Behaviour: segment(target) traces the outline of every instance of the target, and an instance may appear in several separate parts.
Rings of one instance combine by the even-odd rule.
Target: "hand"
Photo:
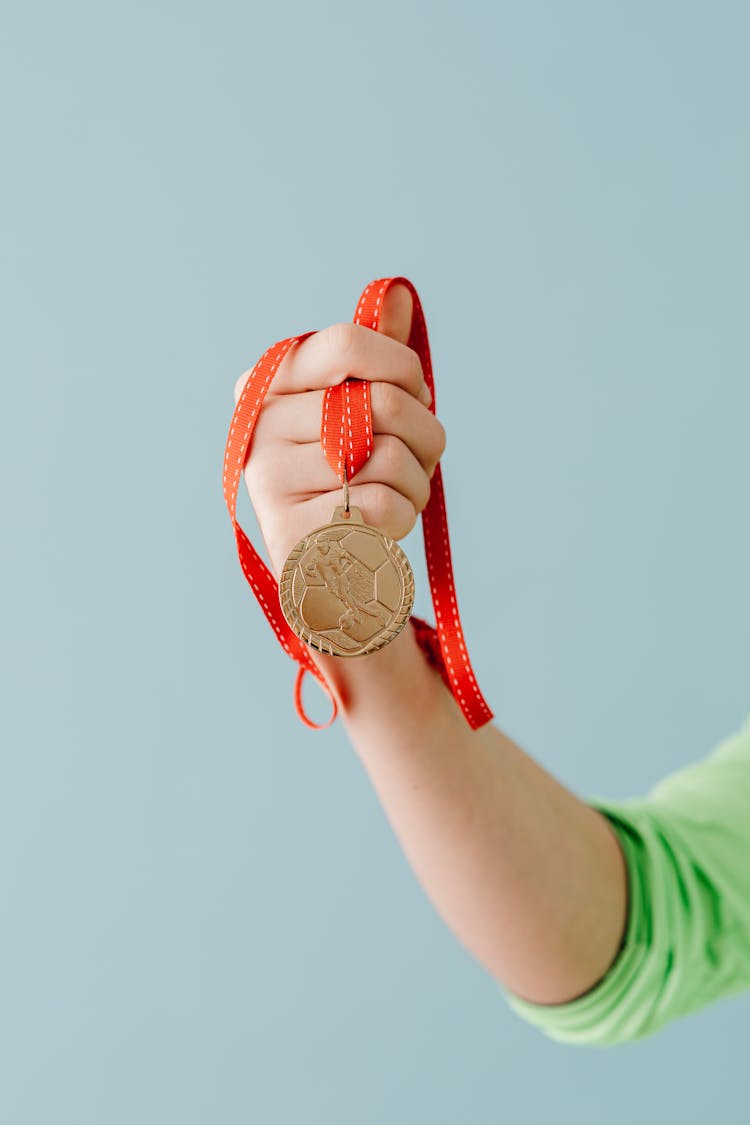
[[[370,381],[374,452],[350,483],[350,505],[360,508],[364,520],[392,538],[401,539],[411,531],[430,496],[430,480],[446,445],[445,429],[428,407],[429,398],[418,354],[406,345],[411,325],[413,303],[410,291],[399,283],[390,288],[384,301],[379,332],[353,323],[334,324],[292,347],[275,374],[258,418],[244,472],[245,481],[277,581],[288,553],[303,535],[329,521],[335,506],[343,504],[342,484],[326,459],[319,439],[325,388],[342,382],[349,375]],[[235,404],[250,373],[246,372],[237,380],[234,390]]]

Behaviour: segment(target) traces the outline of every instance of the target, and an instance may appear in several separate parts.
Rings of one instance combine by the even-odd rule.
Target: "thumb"
[[[389,286],[383,301],[378,329],[380,333],[406,344],[410,336],[413,313],[413,299],[410,291],[401,281]]]
[[[402,344],[407,344],[411,333],[414,309],[413,295],[408,287],[402,282],[396,282],[389,287],[383,300],[378,328],[378,332],[391,338]],[[433,400],[433,394],[426,383],[418,395],[419,399],[429,407]]]

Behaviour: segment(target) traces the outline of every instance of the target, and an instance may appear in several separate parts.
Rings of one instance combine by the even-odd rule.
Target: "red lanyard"
[[[292,631],[280,608],[277,580],[252,545],[236,518],[237,493],[255,424],[271,381],[290,348],[315,333],[309,332],[282,340],[271,346],[251,370],[235,408],[227,438],[223,471],[223,493],[235,533],[241,568],[282,647],[300,665],[294,688],[295,707],[301,720],[312,729],[324,729],[336,719],[336,701],[307,644]],[[460,621],[452,565],[441,469],[439,462],[432,475],[430,497],[421,514],[428,576],[438,628],[412,614],[410,621],[425,657],[437,668],[473,730],[494,718],[472,671]],[[321,421],[321,443],[325,456],[340,479],[354,477],[372,453],[374,448],[369,381],[350,377],[325,391]],[[417,291],[405,276],[374,280],[364,290],[358,302],[353,322],[378,330],[384,296],[396,281],[408,287],[413,299],[413,318],[408,344],[419,355],[425,379],[432,394],[431,410],[435,412],[435,391],[425,317]],[[301,694],[304,672],[311,671],[331,699],[333,710],[327,724],[315,724],[304,712]]]

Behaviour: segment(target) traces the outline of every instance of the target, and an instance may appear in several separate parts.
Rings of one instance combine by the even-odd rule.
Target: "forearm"
[[[587,990],[605,973],[617,951],[624,926],[627,897],[625,865],[618,842],[606,819],[567,789],[491,723],[473,732],[437,671],[429,665],[419,647],[410,626],[378,653],[350,660],[313,653],[337,697],[346,730],[409,861],[437,911],[461,941],[494,976],[519,995],[539,1003],[561,1003]]]

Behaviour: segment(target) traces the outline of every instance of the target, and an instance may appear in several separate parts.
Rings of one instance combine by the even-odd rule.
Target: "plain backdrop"
[[[0,786],[0,1117],[11,1125],[420,1125],[696,1123],[746,1124],[749,995],[723,1000],[644,1041],[605,1051],[556,1045],[510,1013],[490,977],[441,923],[404,858],[339,722],[323,733],[304,728],[291,703],[296,667],[282,651],[242,575],[220,485],[234,381],[277,339],[353,317],[360,292],[374,278],[406,274],[424,302],[435,367],[437,411],[448,431],[443,467],[460,609],[475,671],[502,728],[577,793],[627,798],[707,752],[748,712],[750,137],[750,9],[742,3],[228,3],[29,3],[5,9],[1,45],[2,105],[2,782]],[[419,524],[403,543],[418,576],[417,612],[433,620]],[[307,707],[322,720],[328,700],[307,680]],[[259,530],[244,490],[239,518],[257,545]]]

